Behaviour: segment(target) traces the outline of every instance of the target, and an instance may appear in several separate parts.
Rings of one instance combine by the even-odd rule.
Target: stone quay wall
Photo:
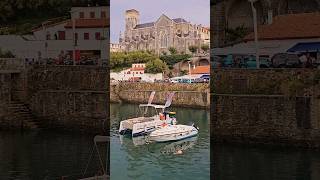
[[[44,121],[43,123],[50,127],[64,128],[69,129],[92,130],[102,130],[102,128],[107,128],[109,116],[109,82],[108,80],[109,72],[106,68],[90,66],[50,66],[46,68],[41,67],[35,68],[28,72],[28,103],[33,113]]]
[[[11,82],[11,74],[9,73],[0,73],[0,122],[1,124],[9,121],[7,120],[8,114],[8,110],[7,106],[10,101],[11,97],[11,91],[12,87]]]
[[[175,96],[173,98],[172,105],[175,106],[185,107],[206,108],[210,108],[210,101],[209,84],[179,84],[157,83],[120,83],[111,85],[110,93],[111,101],[114,102],[143,103],[147,103],[151,92],[156,91],[155,97],[152,103],[161,104],[165,104],[166,96],[168,92],[175,92]]]
[[[35,127],[39,126],[47,128],[71,129],[95,132],[101,131],[108,128],[109,124],[109,78],[109,69],[95,66],[32,66],[18,72],[10,73],[8,72],[0,74],[0,126],[18,128],[25,122],[24,126]],[[28,120],[22,119],[29,116]]]
[[[214,142],[229,142],[252,143],[275,144],[306,147],[313,147],[320,148],[320,109],[319,83],[318,79],[320,70],[287,69],[254,70],[228,69],[222,69],[212,71],[213,80],[211,88],[211,134]]]

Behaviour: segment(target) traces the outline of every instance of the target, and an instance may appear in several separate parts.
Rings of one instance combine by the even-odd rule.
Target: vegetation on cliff
[[[0,0],[0,35],[13,34],[27,34],[31,32],[32,28],[39,26],[42,22],[52,18],[61,17],[65,16],[68,17],[70,13],[70,8],[73,6],[84,6],[91,5],[89,6],[100,5],[108,5],[110,1],[100,0]]]
[[[110,62],[110,68],[114,71],[120,71],[124,69],[129,68],[135,63],[146,63],[146,72],[151,73],[161,73],[167,70],[167,66],[166,63],[159,59],[156,55],[151,52],[141,51],[133,51],[131,52],[113,52],[111,53]]]
[[[14,58],[15,56],[11,53],[13,52],[7,51],[5,51],[0,48],[0,58]]]

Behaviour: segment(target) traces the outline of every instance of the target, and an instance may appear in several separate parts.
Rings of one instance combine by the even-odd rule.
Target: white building
[[[49,20],[43,23],[32,31],[32,35],[21,36],[17,35],[0,36],[0,48],[3,49],[12,51],[18,58],[32,58],[36,59],[41,58],[56,58],[61,54],[68,54],[72,57],[74,53],[77,60],[82,56],[87,56],[105,59],[108,59],[109,55],[109,6],[97,6],[95,7],[71,7],[71,19],[64,20],[58,18]]]
[[[141,63],[139,64],[132,64],[132,67],[128,69],[126,69],[120,72],[111,72],[110,74],[110,78],[111,80],[120,81],[136,81],[149,82],[153,82],[157,80],[163,80],[163,75],[164,74],[160,73],[155,74],[145,73],[145,64]]]

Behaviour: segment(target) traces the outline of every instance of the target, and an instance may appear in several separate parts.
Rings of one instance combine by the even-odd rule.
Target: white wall
[[[126,81],[130,79],[132,77],[141,77],[142,82],[143,81],[150,82],[154,82],[154,80],[163,80],[163,75],[162,73],[154,74],[147,74],[149,73],[141,74],[126,74],[127,71],[125,70],[126,71],[116,72],[111,72],[110,75],[110,79],[113,79],[117,81]]]
[[[259,41],[259,50],[261,55],[267,55],[272,56],[277,53],[285,52],[292,47],[298,43],[305,42],[319,42],[320,38],[316,38],[312,39],[299,39],[279,40],[269,40]],[[228,54],[235,53],[233,54],[241,53],[254,54],[255,52],[255,43],[252,41],[249,42],[236,44],[236,45],[223,48],[215,48],[211,50],[211,55],[215,55]]]
[[[73,40],[50,40],[46,41],[48,45],[46,51],[45,45],[45,41],[41,40],[26,40],[21,37],[22,36],[10,35],[7,36],[0,36],[0,48],[4,50],[8,50],[10,51],[19,58],[33,58],[37,59],[39,51],[41,52],[41,57],[55,58],[59,55],[61,51],[67,51],[73,50]],[[76,46],[76,50],[101,50],[101,59],[109,59],[109,40],[103,40],[99,41],[95,40],[78,40],[78,46]]]
[[[75,31],[75,33],[78,33],[78,40],[84,40],[84,33],[89,33],[89,40],[95,40],[95,33],[98,32],[99,32],[101,37],[103,37],[107,39],[109,39],[109,28],[76,28]],[[72,37],[73,32],[72,28],[68,28],[67,30],[66,28],[66,39],[73,39],[73,35]]]
[[[46,36],[48,32],[49,32],[51,36],[51,40],[52,39],[56,38],[54,36],[55,32],[58,36],[58,31],[66,31],[64,27],[66,25],[66,21],[63,22],[63,23],[55,25],[56,26],[46,27],[45,27],[44,31],[43,29],[39,29],[39,30],[34,32],[33,35],[34,35],[36,39],[41,40],[47,39],[46,38]]]

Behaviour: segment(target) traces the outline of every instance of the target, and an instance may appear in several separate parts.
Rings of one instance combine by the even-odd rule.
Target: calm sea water
[[[95,174],[100,170],[100,166],[98,166],[98,156],[94,153],[93,160],[89,161],[89,159],[93,145],[93,139],[92,135],[84,135],[71,133],[51,132],[46,131],[30,132],[20,133],[22,132],[12,132],[2,131],[0,134],[0,179],[3,180],[13,179],[26,180],[40,180],[47,179],[45,180],[61,179],[62,176],[65,176],[65,180],[81,178],[87,164],[89,163],[89,168],[85,177],[88,177]],[[102,147],[99,152],[103,152]]]
[[[320,151],[292,148],[256,146],[232,145],[223,145],[212,145],[213,163],[213,173],[216,180],[320,180]]]
[[[138,106],[129,104],[112,104],[111,107],[111,159],[111,167],[110,171],[112,180],[196,180],[210,180],[210,150],[209,127],[209,112],[205,110],[199,110],[183,108],[173,108],[172,110],[177,112],[177,119],[179,123],[186,124],[193,122],[200,128],[198,136],[184,141],[180,141],[168,143],[153,143],[145,144],[145,140],[143,138],[133,139],[130,137],[123,137],[118,134],[118,128],[121,120],[137,116]],[[184,153],[178,156],[173,153],[182,148]]]

